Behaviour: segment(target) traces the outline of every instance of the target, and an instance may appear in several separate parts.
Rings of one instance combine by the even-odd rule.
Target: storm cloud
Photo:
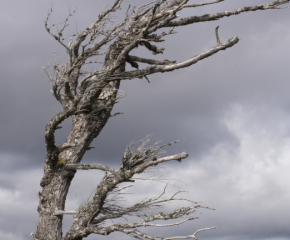
[[[201,210],[200,219],[178,228],[158,230],[158,234],[166,236],[192,234],[193,229],[216,226],[218,230],[213,230],[199,234],[199,239],[227,240],[232,239],[239,240],[244,239],[283,240],[290,239],[290,207],[290,174],[290,120],[289,70],[290,34],[289,28],[290,20],[289,8],[242,14],[212,22],[198,24],[177,29],[177,34],[165,38],[165,42],[158,44],[166,49],[163,55],[156,58],[182,61],[213,47],[216,43],[214,31],[218,24],[221,42],[238,35],[241,40],[237,45],[187,68],[168,73],[149,76],[150,84],[144,78],[122,81],[121,90],[128,93],[112,111],[125,113],[111,118],[99,137],[91,144],[96,148],[88,152],[82,161],[87,163],[98,162],[117,168],[125,148],[131,138],[138,139],[152,133],[152,143],[161,140],[165,143],[180,139],[184,140],[166,149],[171,154],[186,151],[190,156],[181,163],[172,163],[153,172],[172,183],[169,193],[181,188],[188,192],[183,194],[194,201],[200,202],[218,211]],[[41,0],[17,1],[2,0],[0,27],[1,31],[0,58],[1,85],[0,92],[0,162],[0,239],[12,240],[29,240],[28,235],[36,229],[38,217],[37,211],[39,186],[45,155],[44,126],[61,108],[50,92],[50,83],[42,68],[53,61],[54,53],[61,59],[65,58],[65,52],[45,30],[44,25],[48,10],[53,7],[51,23],[62,23],[70,10],[77,8],[77,14],[72,18],[67,32],[68,36],[90,24],[103,9],[101,4],[113,1],[89,0],[66,0],[54,2]],[[69,193],[66,208],[73,210],[90,195],[101,175],[96,171],[77,173]],[[184,15],[199,15],[234,9],[239,7],[266,3],[267,0],[229,0],[218,4],[184,11]],[[130,195],[132,202],[161,192],[165,184],[140,181],[130,191],[136,194]],[[57,134],[57,144],[64,142],[71,127],[69,120]],[[112,234],[110,239],[128,239],[127,236]],[[134,54],[148,56],[144,49],[138,48]],[[71,222],[71,216],[65,216],[65,229]],[[139,5],[149,1],[130,1],[130,5]],[[121,11],[116,20],[123,18]],[[87,239],[97,239],[95,235]],[[156,229],[148,230],[156,233]]]

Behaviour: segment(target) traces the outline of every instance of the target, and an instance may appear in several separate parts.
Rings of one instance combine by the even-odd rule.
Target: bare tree
[[[220,51],[231,47],[238,43],[239,37],[234,37],[225,42],[219,42],[218,27],[216,27],[216,45],[208,50],[182,62],[167,60],[163,61],[130,55],[131,51],[138,46],[142,46],[154,55],[163,53],[164,48],[158,48],[154,43],[163,42],[165,36],[174,34],[174,28],[201,22],[214,21],[246,12],[262,10],[279,9],[290,0],[277,0],[263,5],[244,7],[238,9],[199,16],[192,16],[181,18],[177,14],[185,9],[195,8],[223,2],[225,0],[217,0],[191,5],[189,0],[176,0],[172,1],[156,0],[145,5],[137,7],[129,7],[124,14],[124,20],[117,24],[112,22],[112,14],[121,8],[123,0],[115,0],[110,7],[103,11],[91,25],[68,40],[64,35],[69,19],[75,12],[70,13],[60,30],[50,26],[49,21],[52,11],[50,11],[45,22],[45,27],[48,33],[65,48],[69,59],[63,64],[55,62],[52,76],[46,68],[44,69],[52,84],[52,94],[61,104],[63,109],[48,122],[45,129],[45,139],[47,152],[44,167],[44,175],[40,184],[43,189],[39,194],[39,224],[36,232],[31,234],[34,239],[43,240],[79,240],[92,234],[108,235],[113,232],[120,232],[139,239],[185,239],[190,238],[197,239],[196,233],[213,228],[200,229],[191,235],[165,238],[152,236],[140,231],[139,227],[153,226],[160,227],[178,225],[196,218],[193,215],[198,207],[203,207],[189,200],[180,198],[175,194],[170,197],[165,197],[164,192],[159,196],[142,201],[128,207],[123,206],[119,201],[108,197],[112,194],[119,194],[124,187],[120,187],[120,183],[131,182],[134,175],[142,173],[149,168],[173,160],[181,161],[189,155],[185,152],[174,155],[167,156],[162,148],[168,144],[160,146],[156,144],[149,146],[147,138],[137,142],[131,142],[126,149],[119,170],[100,164],[80,164],[85,152],[90,149],[91,142],[98,136],[110,117],[115,116],[119,113],[111,113],[114,106],[125,94],[118,94],[121,80],[143,78],[148,80],[147,76],[156,73],[167,72],[190,66]],[[96,169],[106,172],[96,188],[93,197],[75,211],[65,211],[65,204],[66,197],[72,180],[77,170]],[[55,146],[55,131],[60,128],[60,124],[68,118],[72,118],[72,129],[65,143],[59,146]],[[189,205],[175,210],[169,213],[161,212],[157,213],[152,212],[154,208],[176,200],[186,200]],[[74,214],[72,227],[62,237],[62,222],[64,214]],[[86,64],[96,64],[95,57],[103,54],[105,55],[102,67],[91,71],[86,70]],[[140,221],[132,222],[108,224],[107,219],[118,219],[130,216],[138,217]],[[162,225],[154,220],[176,220],[176,222]],[[126,64],[130,64],[133,70],[126,70]],[[143,68],[139,69],[139,63],[148,65]],[[159,29],[167,29],[163,33]]]

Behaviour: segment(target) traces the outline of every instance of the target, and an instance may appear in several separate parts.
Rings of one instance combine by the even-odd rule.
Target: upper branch
[[[160,66],[148,67],[144,69],[140,70],[131,71],[113,75],[108,78],[108,81],[116,80],[133,79],[139,77],[141,77],[159,72],[166,72],[190,66],[196,63],[201,60],[206,58],[222,50],[224,50],[238,43],[239,40],[238,37],[233,37],[235,38],[230,39],[226,42],[221,44],[219,44],[211,49],[204,52],[185,61],[179,63],[173,64],[168,64],[164,66]]]
[[[99,42],[95,44],[90,48],[86,49],[83,54],[85,56],[89,56],[93,54],[103,46],[115,39],[118,35],[120,31],[114,34],[113,33],[118,29],[122,27],[126,24],[126,21],[123,21],[123,22],[117,25],[107,33],[105,37]]]
[[[126,60],[129,62],[129,63],[137,61],[136,62],[146,63],[152,65],[165,65],[172,64],[176,63],[176,61],[172,61],[166,60],[161,61],[153,59],[148,59],[135,56],[132,56],[128,55]]]
[[[109,13],[114,12],[119,8],[120,8],[120,5],[123,0],[115,0],[114,4],[106,11],[102,12],[94,22],[87,28],[79,34],[73,46],[73,53],[75,58],[78,56],[79,48],[81,44],[92,31],[93,29],[97,27],[97,26]]]
[[[247,12],[261,10],[274,9],[278,9],[279,7],[278,6],[288,3],[289,3],[290,0],[277,0],[267,4],[255,6],[245,7],[230,11],[226,11],[218,13],[212,14],[206,14],[202,16],[194,16],[186,18],[183,18],[179,20],[170,22],[167,25],[167,27],[185,26],[186,25],[195,23],[199,22],[214,21],[224,17],[228,17],[233,15],[237,15],[243,12]]]
[[[193,7],[191,8],[198,7],[208,5],[219,3],[225,1],[223,0],[213,0],[215,1],[201,3],[197,4],[188,4],[183,6],[182,8],[189,8]]]
[[[60,31],[59,30],[57,35],[51,32],[51,30],[49,26],[48,25],[48,21],[52,12],[53,12],[52,8],[51,8],[48,13],[47,17],[45,21],[45,27],[47,31],[50,35],[54,37],[54,39],[60,43],[67,51],[68,52],[69,52],[69,48],[68,46],[64,44],[63,40],[64,40],[63,36],[63,32],[64,30],[68,25],[67,23],[69,18],[76,12],[76,9],[73,13],[69,13],[69,15],[66,19],[61,30]]]

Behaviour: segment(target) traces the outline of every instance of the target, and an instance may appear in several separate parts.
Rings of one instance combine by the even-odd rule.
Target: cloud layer
[[[220,24],[220,37],[223,42],[237,35],[241,40],[237,46],[198,63],[193,67],[166,74],[158,74],[150,77],[150,84],[140,79],[122,82],[121,89],[129,95],[121,101],[113,111],[126,113],[111,119],[106,127],[92,145],[97,147],[86,154],[83,162],[98,162],[118,167],[125,147],[131,138],[139,139],[153,132],[152,143],[161,140],[168,142],[182,138],[186,140],[167,149],[169,154],[185,151],[191,155],[181,163],[170,163],[167,168],[158,169],[163,178],[174,179],[168,193],[176,191],[175,184],[186,190],[193,201],[200,201],[218,211],[201,210],[200,220],[180,228],[166,229],[164,235],[182,235],[192,233],[192,229],[218,225],[218,229],[199,234],[200,239],[213,239],[217,240],[242,239],[284,240],[289,239],[289,210],[288,203],[290,199],[289,179],[290,135],[289,112],[290,108],[288,63],[290,50],[289,11],[286,9],[243,14],[215,22],[203,23],[178,29],[177,34],[166,38],[164,55],[157,57],[181,61],[191,57],[215,45],[214,28]],[[1,54],[0,123],[1,136],[0,141],[0,239],[12,239],[27,240],[29,233],[36,230],[39,183],[45,156],[43,132],[45,125],[61,108],[49,92],[51,86],[42,69],[49,62],[54,51],[59,55],[63,54],[61,47],[45,32],[43,24],[52,2],[36,0],[15,4],[7,0],[2,1],[0,27],[3,35],[0,47]],[[72,20],[69,30],[73,32],[87,26],[97,15],[101,9],[100,1],[65,0],[53,3],[53,22],[62,22],[69,7],[73,9],[78,5],[78,14]],[[78,173],[68,197],[67,209],[75,209],[93,191],[101,175],[96,171]],[[192,10],[196,15],[233,9],[243,6],[262,4],[266,0],[235,0]],[[131,200],[159,193],[164,185],[141,181],[132,191]],[[70,129],[69,121],[57,135],[57,143],[64,142]],[[146,57],[146,50],[139,48],[135,53]],[[111,239],[127,239],[127,237],[113,234]],[[65,220],[65,230],[69,226],[71,219],[69,215]],[[149,2],[142,0],[140,4]]]

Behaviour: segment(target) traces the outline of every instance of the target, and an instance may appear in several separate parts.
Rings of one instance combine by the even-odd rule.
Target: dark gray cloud
[[[152,141],[162,140],[167,142],[182,138],[186,140],[167,149],[169,153],[187,151],[191,157],[182,164],[171,163],[166,170],[166,175],[180,179],[193,188],[188,189],[192,195],[193,200],[202,201],[218,209],[217,212],[205,211],[194,226],[201,227],[219,225],[218,230],[200,234],[200,238],[221,240],[232,239],[265,239],[280,240],[289,239],[289,230],[285,224],[289,222],[286,203],[289,199],[289,189],[284,183],[288,178],[286,173],[289,168],[287,161],[290,155],[288,148],[290,128],[288,123],[290,102],[289,95],[289,70],[288,66],[290,34],[288,30],[290,17],[289,10],[285,9],[242,14],[216,22],[204,23],[178,29],[177,34],[167,37],[166,42],[159,44],[166,47],[165,55],[157,57],[181,61],[191,57],[215,45],[214,28],[220,24],[220,37],[223,42],[235,35],[242,39],[236,46],[202,61],[191,67],[170,73],[150,76],[150,85],[144,80],[123,81],[121,89],[129,94],[115,107],[114,112],[122,112],[126,114],[112,118],[98,138],[91,145],[97,147],[86,154],[84,162],[102,162],[114,166],[118,165],[125,147],[132,137],[138,139],[153,132]],[[17,3],[4,0],[0,12],[1,46],[0,129],[1,133],[0,146],[1,172],[0,183],[0,202],[2,207],[0,211],[0,239],[30,239],[26,236],[37,227],[37,196],[45,154],[43,133],[45,125],[60,108],[49,92],[50,84],[42,68],[53,60],[53,51],[59,55],[63,54],[62,48],[45,32],[43,22],[51,5],[50,1],[35,0]],[[101,1],[64,0],[53,3],[53,13],[51,22],[59,23],[63,21],[67,12],[77,6],[78,14],[72,18],[69,30],[81,29],[89,24],[99,14]],[[71,209],[76,208],[75,200],[81,201],[93,191],[96,173],[82,173],[74,180],[67,205]],[[234,9],[238,7],[264,3],[266,0],[238,0],[236,1],[225,1],[219,4],[193,10],[196,15]],[[61,143],[65,140],[70,129],[70,124],[68,119],[62,130],[57,133],[57,143]],[[144,183],[136,191],[139,197],[147,196],[148,186]],[[180,229],[168,230],[180,234],[190,234],[191,224]],[[139,48],[135,53],[147,56],[147,52]],[[111,238],[126,239],[116,235]],[[151,186],[150,191],[159,192],[158,187],[153,191]],[[172,174],[170,166],[175,170]],[[65,227],[69,226],[69,219]]]

